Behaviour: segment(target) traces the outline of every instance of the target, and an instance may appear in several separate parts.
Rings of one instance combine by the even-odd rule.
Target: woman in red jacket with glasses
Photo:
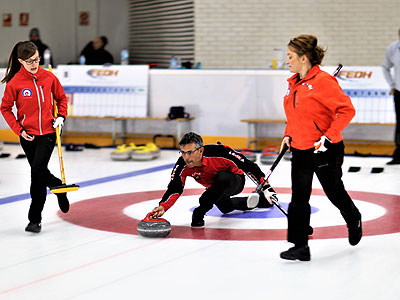
[[[26,155],[31,168],[31,181],[30,194],[32,199],[28,215],[29,223],[24,230],[37,233],[41,232],[41,215],[46,199],[47,187],[58,186],[62,184],[61,180],[50,173],[47,166],[54,148],[56,140],[55,128],[59,125],[60,131],[67,113],[67,101],[63,88],[55,75],[39,67],[40,58],[37,47],[32,42],[26,41],[17,43],[14,47],[10,56],[5,76],[2,81],[6,86],[1,105],[1,112],[9,126],[20,138],[20,143]],[[60,210],[65,213],[69,211],[69,204],[66,193],[57,194]],[[52,94],[56,101],[59,114],[56,120],[53,115],[53,107]],[[16,108],[16,117],[12,110],[14,104]]]
[[[281,258],[291,260],[299,260],[306,261],[310,260],[310,251],[308,245],[308,231],[311,212],[309,202],[312,190],[312,180],[315,172],[328,198],[340,211],[347,224],[350,245],[357,245],[362,237],[361,214],[346,191],[342,181],[342,167],[344,155],[344,145],[341,131],[348,125],[356,113],[350,99],[341,89],[335,77],[321,70],[319,66],[326,52],[318,44],[317,37],[310,35],[301,35],[290,40],[288,45],[287,64],[294,75],[288,79],[289,85],[288,90],[284,98],[284,107],[287,120],[282,146],[286,144],[292,152],[292,169],[291,173],[292,185],[292,196],[288,211],[288,241],[294,244],[292,248],[281,253]]]

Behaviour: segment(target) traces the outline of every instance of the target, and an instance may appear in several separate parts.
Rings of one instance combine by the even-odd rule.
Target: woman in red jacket
[[[321,70],[319,66],[322,61],[325,51],[318,45],[317,37],[310,35],[301,35],[290,40],[288,45],[287,64],[294,75],[288,79],[289,87],[284,99],[284,106],[287,122],[282,145],[286,144],[292,152],[292,169],[291,173],[292,185],[292,197],[288,212],[288,241],[295,245],[290,250],[281,253],[281,258],[291,260],[299,260],[306,261],[310,260],[310,251],[308,245],[308,231],[311,212],[309,202],[312,190],[312,180],[315,172],[328,198],[340,211],[347,224],[350,245],[357,245],[362,237],[361,214],[346,191],[342,181],[342,167],[344,155],[344,145],[341,131],[348,125],[356,113],[350,99],[341,89],[335,77]]]
[[[1,105],[1,112],[9,126],[20,138],[20,143],[26,155],[31,168],[31,181],[30,194],[32,199],[28,215],[29,223],[25,229],[26,231],[39,233],[41,229],[41,215],[46,199],[47,187],[58,186],[62,184],[61,180],[50,173],[47,166],[54,148],[56,140],[55,127],[61,128],[67,113],[67,101],[63,88],[55,75],[39,67],[40,58],[37,47],[30,41],[16,43],[10,56],[6,73],[1,83],[7,83]],[[60,210],[65,213],[69,211],[69,204],[66,193],[57,194]],[[57,119],[54,120],[52,94],[56,101],[59,113]],[[16,117],[11,109],[16,105]]]

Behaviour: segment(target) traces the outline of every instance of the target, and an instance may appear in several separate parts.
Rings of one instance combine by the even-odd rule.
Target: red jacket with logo
[[[59,115],[67,117],[67,99],[63,89],[58,79],[54,74],[39,67],[37,73],[33,75],[22,66],[15,75],[6,85],[4,94],[1,105],[1,112],[11,129],[19,136],[23,128],[28,134],[38,135],[42,135],[55,132],[53,126],[54,112],[51,93],[56,101]],[[16,118],[12,110],[15,103],[17,109]]]
[[[316,64],[309,72],[306,77],[298,81],[299,74],[294,75],[288,79],[289,87],[284,99],[284,108],[287,119],[287,123],[284,135],[292,138],[291,146],[297,149],[302,150],[313,148],[315,143],[321,136],[326,135],[334,144],[343,140],[341,132],[350,122],[355,114],[355,110],[351,102],[350,97],[343,92],[335,77],[323,71]]]
[[[245,156],[226,146],[222,145],[205,145],[203,154],[202,165],[201,167],[188,168],[182,157],[178,159],[173,169],[170,182],[167,190],[160,201],[160,205],[167,211],[176,201],[183,192],[186,179],[186,177],[191,177],[206,188],[210,187],[213,183],[216,176],[219,172],[224,171],[230,172],[234,174],[241,175],[245,172],[261,184],[265,176],[264,174],[256,164],[248,160]]]

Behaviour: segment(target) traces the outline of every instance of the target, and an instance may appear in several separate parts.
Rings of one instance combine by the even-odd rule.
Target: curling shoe
[[[400,164],[400,159],[392,159],[392,160],[386,163],[386,165],[395,165]]]
[[[205,224],[204,219],[204,214],[200,213],[198,208],[195,208],[193,212],[192,218],[191,227],[195,227],[197,228],[204,227]]]
[[[35,223],[29,222],[25,229],[26,232],[40,233],[41,231],[41,223]]]
[[[259,201],[260,197],[258,193],[253,193],[249,195],[247,199],[247,209],[252,209],[256,207],[259,203]]]
[[[201,219],[196,220],[192,219],[191,226],[192,227],[199,228],[204,227],[205,223],[204,220],[199,220]]]
[[[348,227],[348,237],[350,245],[354,246],[358,244],[360,241],[362,237],[362,227],[361,216],[360,214],[359,219],[356,224],[357,225],[347,225]]]
[[[70,205],[68,200],[67,197],[66,193],[57,193],[58,202],[60,210],[64,213],[67,213],[69,211]]]
[[[280,257],[283,259],[290,260],[309,261],[311,260],[310,250],[308,246],[303,246],[299,247],[293,247],[291,248],[286,251],[280,253]]]

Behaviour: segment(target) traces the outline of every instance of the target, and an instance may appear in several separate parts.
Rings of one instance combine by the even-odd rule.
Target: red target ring
[[[130,205],[161,198],[165,191],[160,190],[154,191],[138,192],[100,197],[81,201],[72,204],[69,214],[63,214],[59,211],[59,216],[63,219],[76,225],[99,230],[120,233],[137,235],[137,225],[140,220],[128,216],[123,213],[123,210]],[[244,241],[267,240],[286,240],[286,229],[235,229],[213,228],[192,228],[189,226],[174,226],[172,223],[172,230],[168,238],[194,239],[215,240],[233,240]],[[400,232],[400,196],[396,195],[378,193],[354,191],[348,191],[349,195],[355,200],[369,202],[382,207],[386,210],[385,214],[377,218],[363,222],[363,235],[368,236],[388,234]],[[347,238],[347,229],[346,225],[338,225],[336,226],[314,227],[314,233],[312,239]],[[201,195],[205,189],[186,189],[182,196]],[[276,188],[277,194],[291,194],[291,188]],[[312,195],[325,196],[324,192],[320,189],[313,189]],[[253,188],[245,188],[244,192],[248,193],[252,192]],[[153,208],[149,206],[149,211]]]

